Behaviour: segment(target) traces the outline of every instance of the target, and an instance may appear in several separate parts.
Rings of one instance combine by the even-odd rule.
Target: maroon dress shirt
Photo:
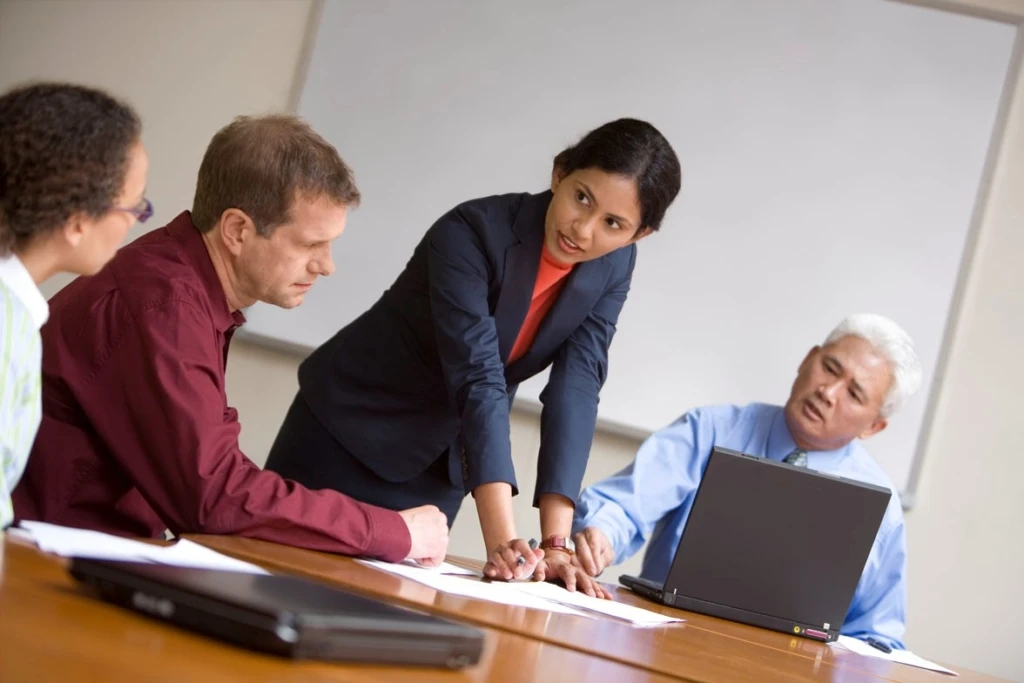
[[[411,542],[407,527],[397,512],[362,503],[332,490],[313,491],[256,466],[239,449],[240,425],[236,409],[227,406],[225,369],[231,334],[245,321],[242,313],[231,311],[202,237],[185,211],[166,226],[149,233],[125,247],[97,276],[75,280],[51,300],[49,323],[43,327],[43,420],[28,465],[14,496],[15,517],[129,535],[159,537],[168,528],[175,534],[199,533],[240,535],[326,551],[398,561],[408,554]]]

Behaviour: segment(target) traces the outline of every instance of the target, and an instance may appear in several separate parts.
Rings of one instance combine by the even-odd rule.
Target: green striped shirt
[[[8,526],[13,520],[11,494],[22,474],[41,420],[41,340],[39,329],[46,319],[48,311],[46,301],[16,256],[0,257],[0,529]]]

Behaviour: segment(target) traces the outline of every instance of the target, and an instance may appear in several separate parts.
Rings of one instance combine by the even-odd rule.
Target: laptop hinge
[[[677,589],[673,589],[672,594],[664,593],[664,603],[670,606],[674,605],[676,599]]]

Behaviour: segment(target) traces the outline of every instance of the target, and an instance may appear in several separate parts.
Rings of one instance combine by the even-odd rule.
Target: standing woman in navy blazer
[[[590,594],[605,595],[564,549],[595,429],[599,393],[608,373],[608,348],[630,286],[638,241],[657,230],[682,181],[677,155],[659,131],[646,122],[622,118],[595,129],[555,158],[550,191],[539,194],[508,194],[472,200],[453,208],[429,229],[398,279],[368,311],[339,331],[299,366],[299,390],[271,450],[266,467],[312,488],[333,488],[362,501],[394,509],[435,504],[453,520],[467,492],[474,496],[489,557],[484,572],[495,578],[559,579]],[[511,499],[518,491],[511,453],[509,411],[517,385],[551,365],[550,379],[542,394],[541,438],[534,503],[540,509],[541,549],[534,552],[516,533]]]

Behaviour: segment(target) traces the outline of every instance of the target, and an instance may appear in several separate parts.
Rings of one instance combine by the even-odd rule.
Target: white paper
[[[177,566],[261,574],[267,574],[267,571],[255,565],[232,558],[184,539],[170,546],[163,546],[131,540],[96,531],[72,528],[34,521],[24,521],[20,523],[22,530],[21,537],[34,541],[41,550],[66,557],[74,556],[93,559],[132,561]]]
[[[437,567],[423,567],[410,560],[399,563],[391,563],[373,560],[358,560],[363,564],[374,567],[383,571],[413,578],[424,573],[474,576],[481,577],[483,572],[468,569],[446,562]]]
[[[144,561],[151,545],[94,531],[64,527],[41,522],[24,521],[19,525],[26,531],[41,550],[67,557],[76,556],[100,559]]]
[[[571,592],[554,584],[529,581],[498,582],[468,581],[450,576],[452,574],[480,577],[481,573],[468,570],[446,563],[437,568],[426,568],[408,563],[395,564],[377,561],[359,560],[363,564],[424,583],[436,589],[469,597],[516,606],[531,607],[548,611],[588,616],[584,610],[610,616],[641,626],[656,626],[683,621],[679,618],[665,616],[651,611],[617,602],[591,597],[579,592]]]
[[[516,590],[515,583],[479,581],[463,577],[480,576],[476,572],[449,565],[457,574],[443,573],[440,568],[424,568],[403,563],[399,564],[368,560],[357,560],[361,563],[376,569],[408,578],[424,584],[442,592],[518,607],[524,607],[579,616],[589,616],[579,610]]]
[[[186,539],[180,539],[173,545],[160,548],[160,552],[151,557],[157,563],[185,567],[189,567],[259,574],[269,574],[266,570],[256,565],[236,559],[200,545]]]
[[[515,583],[476,580],[454,576],[438,576],[429,585],[441,591],[516,607],[522,607],[577,616],[590,617],[590,615],[566,605],[547,600],[518,590]]]
[[[885,653],[865,642],[855,638],[841,635],[838,640],[829,644],[835,647],[843,648],[863,656],[882,659],[955,676],[959,675],[958,673],[922,658],[909,651],[893,649],[891,653]]]
[[[680,618],[668,616],[645,609],[610,600],[592,597],[578,591],[572,592],[551,583],[541,582],[510,584],[517,590],[555,602],[596,612],[642,626],[657,626],[684,621]]]

